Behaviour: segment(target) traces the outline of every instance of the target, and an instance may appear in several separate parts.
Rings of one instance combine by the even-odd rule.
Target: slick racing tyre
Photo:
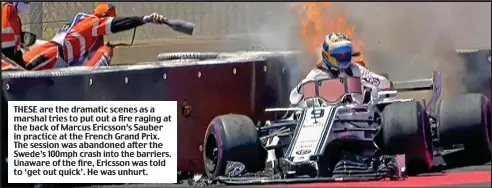
[[[217,58],[220,53],[214,52],[177,52],[173,53],[164,53],[158,54],[158,58],[157,56],[158,61],[174,60],[181,59],[197,59],[202,60],[213,59]]]
[[[248,172],[252,172],[260,170],[264,166],[265,158],[263,155],[261,144],[256,127],[252,120],[245,115],[229,114],[219,116],[213,119],[206,131],[203,147],[203,158],[205,167],[206,175],[211,179],[224,175],[227,162],[239,162],[243,164]]]
[[[448,156],[444,156],[444,159],[447,165],[468,165],[483,164],[490,161],[491,157],[491,146],[490,131],[491,121],[490,102],[483,94],[466,94],[454,98],[450,100],[443,100],[439,106],[438,119],[438,129],[440,145],[445,149],[449,149],[453,148],[453,145],[461,144],[465,147],[463,152]]]
[[[386,106],[383,112],[382,123],[382,137],[385,154],[395,155],[396,154],[405,154],[407,171],[408,174],[413,175],[427,171],[431,169],[433,158],[433,150],[431,130],[429,119],[426,112],[421,103],[414,101],[407,102],[398,102]]]

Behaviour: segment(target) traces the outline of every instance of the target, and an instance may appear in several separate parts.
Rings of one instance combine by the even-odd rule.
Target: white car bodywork
[[[302,102],[295,107],[283,108],[274,108],[266,109],[265,112],[288,112],[293,112],[291,116],[286,117],[286,120],[296,121],[296,114],[300,115],[303,111],[307,112],[302,116],[297,116],[299,123],[291,141],[283,141],[276,136],[266,143],[266,147],[272,147],[280,142],[285,143],[291,143],[289,148],[286,153],[287,158],[292,159],[291,163],[309,163],[311,156],[317,155],[324,150],[326,143],[327,134],[329,134],[333,123],[331,119],[338,118],[337,116],[352,116],[357,119],[371,119],[373,112],[382,113],[377,106],[401,102],[412,101],[416,99],[403,99],[399,98],[398,92],[412,91],[411,89],[420,89],[424,88],[432,90],[433,95],[429,102],[430,105],[436,102],[441,93],[440,84],[440,74],[435,72],[431,79],[425,79],[400,82],[393,82],[397,85],[425,85],[420,87],[404,87],[394,90],[379,90],[377,94],[371,93],[371,97],[370,101],[364,104],[359,103],[339,105],[343,97],[338,101],[331,104],[319,102],[315,99],[311,98]],[[268,156],[267,161],[277,160],[274,149],[268,151]],[[355,108],[362,108],[366,109],[368,113],[356,113],[351,110]],[[312,113],[315,109],[321,111],[327,112],[316,115]],[[266,122],[266,126],[271,125],[271,122]]]

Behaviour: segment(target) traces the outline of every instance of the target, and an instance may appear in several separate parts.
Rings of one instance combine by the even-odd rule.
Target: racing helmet
[[[323,62],[327,67],[338,69],[345,69],[349,67],[351,63],[352,58],[353,48],[351,40],[344,34],[340,33],[329,33],[325,38],[323,42],[322,47],[321,54]]]
[[[18,13],[19,14],[24,13],[29,11],[30,7],[30,2],[24,1],[18,1],[16,2],[12,2],[12,3],[16,9]]]
[[[116,8],[112,4],[104,3],[102,4],[97,5],[95,9],[94,10],[93,14],[98,17],[116,17]]]

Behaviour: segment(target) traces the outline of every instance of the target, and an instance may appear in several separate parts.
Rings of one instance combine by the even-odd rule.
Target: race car
[[[464,154],[448,163],[464,162],[468,164],[490,162],[490,138],[487,133],[490,126],[490,103],[486,97],[480,94],[466,94],[450,100],[440,100],[441,88],[440,73],[434,72],[433,77],[429,79],[394,83],[392,91],[380,91],[377,96],[373,96],[363,88],[359,77],[347,77],[312,81],[303,84],[304,99],[300,106],[284,108],[266,109],[266,113],[272,115],[269,121],[259,122],[258,126],[247,116],[236,114],[221,115],[213,119],[207,129],[203,145],[203,159],[209,183],[235,184],[254,184],[307,182],[352,181],[390,179],[401,179],[407,176],[427,172],[432,168],[434,157],[459,152]],[[432,90],[433,96],[428,102],[424,101],[420,102],[413,99],[399,99],[397,93],[416,90]],[[427,83],[432,82],[423,86],[401,87],[402,85]],[[285,113],[282,117],[278,118],[279,113]]]

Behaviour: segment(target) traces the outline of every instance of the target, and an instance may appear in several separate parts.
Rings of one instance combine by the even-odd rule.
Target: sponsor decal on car
[[[380,84],[380,80],[377,78],[369,77],[364,78],[365,81],[370,83],[375,86],[379,86]]]
[[[311,150],[307,149],[302,149],[295,152],[297,155],[305,155],[311,153]]]

